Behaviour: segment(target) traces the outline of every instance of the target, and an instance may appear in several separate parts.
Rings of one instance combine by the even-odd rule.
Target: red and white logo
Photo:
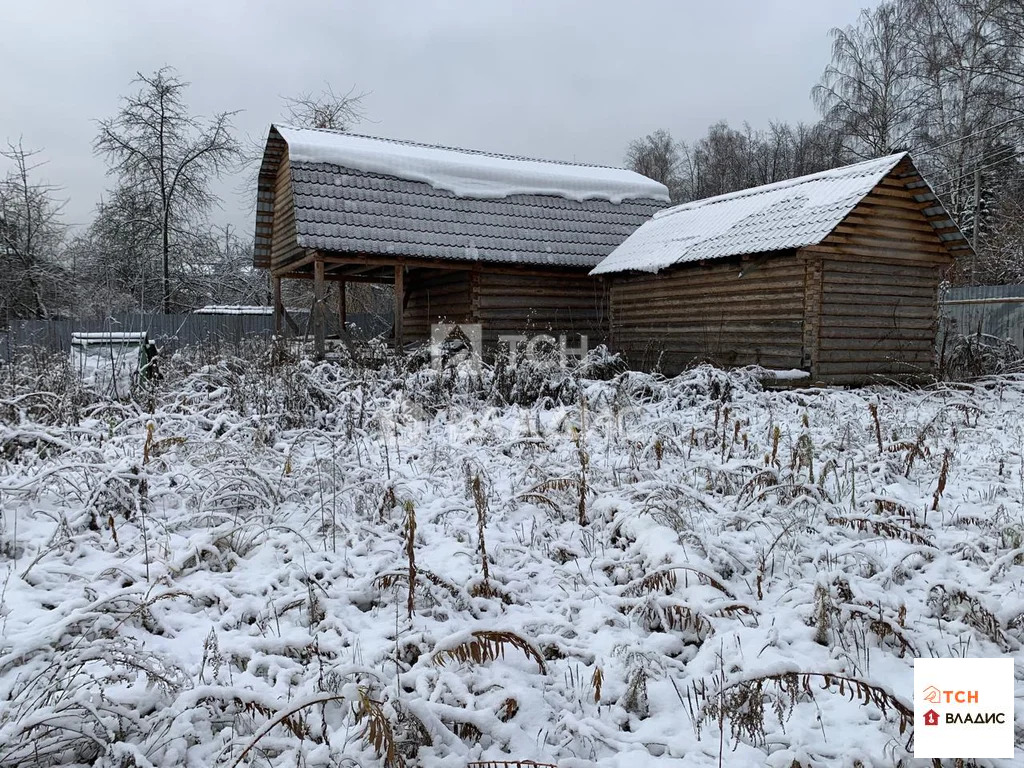
[[[914,663],[914,706],[915,712],[914,757],[935,759],[978,758],[1012,758],[1014,754],[1014,702],[1015,682],[1013,657],[996,658],[915,658]]]

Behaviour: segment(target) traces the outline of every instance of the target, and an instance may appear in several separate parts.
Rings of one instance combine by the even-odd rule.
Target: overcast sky
[[[87,224],[100,197],[110,184],[102,160],[92,155],[95,119],[112,116],[135,73],[171,64],[192,84],[186,98],[195,114],[241,109],[235,124],[243,135],[262,136],[270,122],[282,116],[281,96],[319,90],[328,81],[339,93],[353,86],[368,93],[364,101],[368,119],[355,129],[364,133],[540,157],[619,165],[628,141],[663,126],[680,139],[697,139],[718,118],[763,128],[771,119],[815,120],[808,93],[830,56],[829,28],[850,23],[871,0],[595,0],[362,2],[335,0],[109,2],[105,0],[0,0],[0,140],[22,137],[27,147],[44,149],[46,180],[62,187],[69,224]],[[235,178],[220,185],[224,209],[212,213],[213,222],[252,229],[251,217]]]

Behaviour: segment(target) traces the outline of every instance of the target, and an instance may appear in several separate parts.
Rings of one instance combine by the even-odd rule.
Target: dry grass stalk
[[[868,407],[873,420],[877,446],[880,453],[883,451],[883,446],[882,433],[877,404],[871,402]]]
[[[237,698],[233,699],[243,710],[253,714],[260,714],[269,718],[231,764],[229,768],[235,768],[240,765],[248,753],[275,727],[280,724],[285,726],[298,740],[312,739],[312,735],[300,713],[304,710],[319,704],[324,704],[335,701],[341,701],[345,698],[338,694],[326,694],[295,705],[286,710],[276,713],[270,708],[255,702],[244,702]],[[393,768],[402,768],[401,763],[397,763]]]
[[[372,699],[367,688],[360,686],[358,693],[358,702],[355,708],[355,718],[357,723],[365,720],[366,724],[361,734],[363,739],[372,747],[383,761],[385,768],[404,768],[405,763],[398,749],[394,733],[390,721],[384,712],[381,703]]]
[[[417,587],[422,580],[431,583],[448,593],[454,599],[460,602],[464,600],[464,595],[460,587],[432,571],[416,566]],[[375,588],[383,590],[395,588],[402,584],[408,584],[409,572],[394,571],[378,575],[372,582]]]
[[[639,596],[650,592],[663,590],[669,593],[677,584],[676,570],[695,574],[700,583],[709,585],[730,597],[735,597],[721,580],[714,577],[702,570],[689,566],[678,565],[660,569],[625,587],[621,594],[625,597]]]
[[[417,572],[415,558],[415,548],[416,520],[414,506],[411,500],[406,500],[405,505],[405,518],[403,529],[408,568],[407,573],[408,584],[407,599],[407,608],[408,618],[412,619],[414,613],[415,603],[414,598]]]
[[[765,688],[771,686],[778,694],[769,702],[780,720],[791,714],[796,702],[803,697],[814,698],[814,683],[819,683],[818,689],[837,693],[865,705],[872,704],[884,714],[893,710],[899,717],[898,729],[901,735],[912,729],[914,720],[913,709],[884,688],[860,679],[831,673],[803,672],[786,672],[761,676],[727,684],[716,677],[715,684],[709,685],[704,681],[697,681],[687,691],[687,703],[692,721],[698,726],[709,721],[718,722],[729,718],[734,738],[747,738],[756,745],[764,742],[764,709],[767,698]]]
[[[938,511],[939,500],[945,489],[952,455],[951,450],[945,449],[940,472],[936,489],[933,498],[932,511]]]
[[[472,492],[477,513],[478,545],[481,559],[483,580],[485,585],[489,582],[489,569],[485,538],[485,531],[487,506],[480,475],[475,474],[472,481]]]
[[[499,708],[498,717],[502,722],[507,722],[513,718],[519,712],[519,705],[517,701],[514,697],[507,697]]]
[[[989,638],[1003,649],[1010,649],[1000,620],[978,598],[955,586],[947,584],[940,584],[931,588],[929,598],[942,618],[949,620],[956,618],[951,611],[958,606],[964,609],[962,618],[965,623]]]
[[[911,543],[930,547],[935,546],[930,540],[915,531],[900,526],[888,520],[864,517],[846,516],[832,516],[826,515],[827,522],[831,525],[847,527],[853,530],[870,533],[892,539],[907,541]]]
[[[600,704],[604,674],[600,666],[596,667],[592,676],[593,696],[594,702]]]
[[[533,644],[521,636],[511,631],[499,631],[479,630],[471,633],[472,639],[463,641],[452,647],[435,651],[433,657],[435,663],[441,666],[450,661],[480,664],[503,657],[506,647],[514,647],[536,662],[542,674],[547,671],[543,657]]]

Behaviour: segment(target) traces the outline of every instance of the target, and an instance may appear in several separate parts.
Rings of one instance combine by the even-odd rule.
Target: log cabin
[[[607,327],[605,282],[587,273],[654,212],[669,203],[665,186],[624,169],[539,160],[337,132],[273,125],[270,129],[258,178],[258,204],[254,257],[255,267],[271,271],[277,332],[290,320],[282,301],[282,279],[313,280],[313,336],[316,355],[323,356],[326,323],[325,286],[329,280],[339,282],[337,313],[344,328],[346,285],[351,282],[376,282],[394,285],[394,340],[399,347],[408,341],[427,341],[434,323],[480,323],[485,349],[496,346],[499,336],[541,331],[599,337]]]
[[[957,259],[973,251],[907,153],[902,153],[661,210],[633,233],[590,273],[610,279],[610,345],[634,367],[659,370],[670,376],[697,362],[803,371],[818,384],[861,384],[885,378],[925,379],[933,372],[938,318],[938,289],[943,275]]]

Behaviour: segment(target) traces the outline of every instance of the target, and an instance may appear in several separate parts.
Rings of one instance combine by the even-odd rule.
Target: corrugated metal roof
[[[619,169],[597,169],[597,176],[584,174],[581,189],[595,190],[604,172],[612,173],[604,198],[578,199],[554,193],[567,177],[559,172],[552,179],[500,177],[506,190],[549,187],[551,194],[462,195],[423,180],[422,167],[417,166],[418,178],[404,178],[402,174],[416,176],[403,164],[401,152],[391,174],[340,165],[348,155],[312,152],[308,146],[293,153],[289,146],[298,244],[303,248],[343,252],[457,260],[585,267],[594,267],[665,202],[658,198],[611,199],[624,194],[625,173],[636,177],[634,188],[655,191],[663,185]],[[367,167],[388,169],[388,149],[410,143],[376,138],[382,150]],[[531,173],[542,166],[591,169],[596,167],[526,160]],[[482,159],[518,159],[465,150],[462,164]],[[334,162],[304,159],[334,157]],[[463,151],[438,147],[448,154]]]
[[[654,272],[677,264],[744,254],[790,249],[820,243],[842,220],[908,153],[900,153],[831,170],[689,203],[660,211],[633,233],[593,270],[591,274],[605,274],[632,270]]]

